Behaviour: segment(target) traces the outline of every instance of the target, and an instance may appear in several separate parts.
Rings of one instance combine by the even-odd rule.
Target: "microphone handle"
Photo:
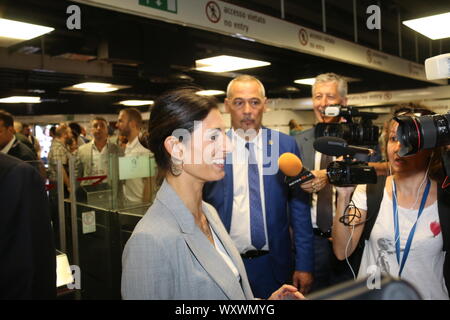
[[[294,177],[291,177],[285,176],[285,180],[286,184],[288,184],[289,187],[292,187],[297,184],[301,184],[315,178],[315,177],[311,172],[307,170],[303,170],[300,174]]]

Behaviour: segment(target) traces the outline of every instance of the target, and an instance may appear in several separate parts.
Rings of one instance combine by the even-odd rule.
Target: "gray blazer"
[[[210,225],[215,232],[237,268],[241,278],[240,282],[211,243],[194,222],[194,218],[170,185],[164,181],[156,196],[154,203],[137,225],[125,247],[122,258],[122,299],[157,299],[198,300],[214,299],[218,300],[241,299],[254,299],[241,257],[212,206],[203,201],[203,210]]]
[[[297,135],[295,137],[297,144],[298,145],[303,166],[309,170],[314,170],[315,148],[314,150],[313,144],[315,139],[314,128],[310,128],[301,132]]]

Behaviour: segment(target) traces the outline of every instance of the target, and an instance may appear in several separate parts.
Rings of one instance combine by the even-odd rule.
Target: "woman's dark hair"
[[[211,110],[218,108],[218,102],[216,98],[211,96],[203,96],[196,94],[199,88],[183,88],[170,91],[160,96],[155,102],[154,106],[151,108],[146,145],[154,154],[155,160],[158,166],[158,181],[162,183],[162,178],[165,176],[171,165],[171,157],[164,147],[164,142],[166,138],[174,134],[176,130],[184,130],[190,133],[194,132],[194,122],[203,120],[207,117]],[[176,138],[182,140],[182,136]]]

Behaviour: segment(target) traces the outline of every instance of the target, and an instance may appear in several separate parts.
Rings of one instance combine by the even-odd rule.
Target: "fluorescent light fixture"
[[[40,97],[32,96],[10,96],[12,97],[4,98],[0,99],[0,103],[40,103],[41,101]]]
[[[315,78],[307,78],[303,79],[300,79],[293,81],[298,84],[311,85],[311,86],[314,85],[315,81]],[[342,78],[348,82],[356,82],[361,81],[361,79],[349,77],[341,76]]]
[[[126,100],[118,102],[120,105],[129,106],[136,106],[153,105],[154,103],[154,101],[152,100]]]
[[[38,25],[16,21],[7,19],[0,19],[0,46],[5,46],[5,47],[27,40],[29,40],[50,32],[54,30],[54,28]]]
[[[214,72],[218,73],[223,72],[260,67],[270,65],[270,62],[268,62],[231,56],[223,55],[199,60],[196,60],[196,70],[200,71],[209,72]]]
[[[220,95],[225,94],[225,92],[220,90],[202,90],[195,93],[198,95],[202,95],[207,96]]]
[[[423,35],[433,40],[446,38],[450,37],[450,12],[445,13],[421,18],[411,20],[403,21],[402,23],[410,28]]]
[[[86,83],[82,83],[74,85],[70,87],[62,88],[65,90],[79,91],[88,92],[103,93],[115,91],[120,89],[129,88],[129,86],[115,85],[109,83],[89,82],[84,82]]]
[[[294,81],[295,83],[300,84],[307,85],[311,85],[311,87],[314,83],[315,81],[315,78],[306,78],[304,79],[298,79]]]

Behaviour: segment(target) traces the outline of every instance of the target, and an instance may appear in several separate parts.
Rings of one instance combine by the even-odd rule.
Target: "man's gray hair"
[[[345,98],[347,95],[348,88],[347,81],[341,76],[334,73],[326,73],[316,76],[314,85],[312,87],[312,95],[314,95],[314,92],[316,84],[321,83],[332,82],[336,82],[337,84],[338,91],[341,98]]]
[[[246,82],[253,81],[257,82],[260,88],[260,92],[262,97],[265,97],[265,90],[264,86],[261,81],[254,77],[249,75],[242,75],[240,76],[239,76],[230,81],[227,87],[227,98],[230,98],[231,94],[231,87],[234,82]]]

